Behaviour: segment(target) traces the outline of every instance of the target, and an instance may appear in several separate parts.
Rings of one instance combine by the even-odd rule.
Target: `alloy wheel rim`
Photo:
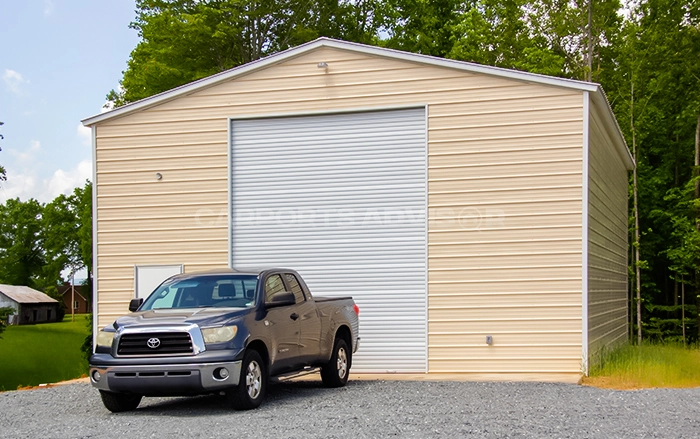
[[[262,384],[262,374],[261,369],[259,365],[256,361],[251,361],[248,366],[246,376],[246,387],[248,395],[251,399],[256,399],[260,395]]]
[[[339,378],[343,379],[347,372],[347,355],[345,349],[341,347],[338,351],[337,360],[337,369]]]

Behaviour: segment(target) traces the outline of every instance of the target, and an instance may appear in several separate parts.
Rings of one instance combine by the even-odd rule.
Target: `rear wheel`
[[[140,403],[142,397],[141,395],[125,394],[109,392],[100,390],[101,399],[105,407],[110,411],[114,413],[129,411],[136,409]]]
[[[247,410],[257,408],[261,403],[265,395],[268,380],[266,366],[258,352],[254,350],[246,351],[242,364],[240,377],[238,386],[228,391],[227,396],[232,406],[238,410]]]
[[[323,384],[328,387],[341,387],[345,386],[348,380],[349,374],[351,355],[346,343],[342,338],[336,338],[333,349],[333,353],[329,362],[321,368],[321,376]]]

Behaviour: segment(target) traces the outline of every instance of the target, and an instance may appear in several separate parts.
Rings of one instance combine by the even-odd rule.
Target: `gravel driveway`
[[[285,438],[467,437],[696,437],[700,437],[700,388],[675,390],[612,391],[566,384],[463,382],[351,381],[342,389],[324,389],[317,381],[273,384],[263,405],[257,411],[237,412],[227,409],[223,397],[211,396],[188,398],[145,398],[137,411],[112,415],[102,405],[97,391],[85,382],[35,390],[0,393],[0,435],[4,438],[145,438],[149,437],[180,438],[242,437]]]

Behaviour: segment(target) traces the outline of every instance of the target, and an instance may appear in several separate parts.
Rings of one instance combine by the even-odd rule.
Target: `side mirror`
[[[295,297],[293,293],[286,291],[276,293],[271,297],[270,301],[266,302],[266,307],[269,308],[279,307],[293,305],[296,303]]]
[[[136,299],[132,299],[129,304],[129,310],[130,312],[134,312],[138,310],[138,309],[141,305],[142,304],[144,299],[143,298],[140,298]]]

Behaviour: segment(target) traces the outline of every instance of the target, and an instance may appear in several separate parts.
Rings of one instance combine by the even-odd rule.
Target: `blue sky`
[[[80,120],[100,112],[108,92],[117,87],[130,53],[139,41],[136,31],[127,27],[135,16],[135,0],[0,0],[0,121],[5,122],[0,131],[4,138],[0,143],[0,163],[6,168],[8,181],[1,183],[0,204],[9,198],[34,199],[47,203],[60,193],[69,193],[77,186],[82,186],[86,178],[92,179],[90,131],[82,127]]]

